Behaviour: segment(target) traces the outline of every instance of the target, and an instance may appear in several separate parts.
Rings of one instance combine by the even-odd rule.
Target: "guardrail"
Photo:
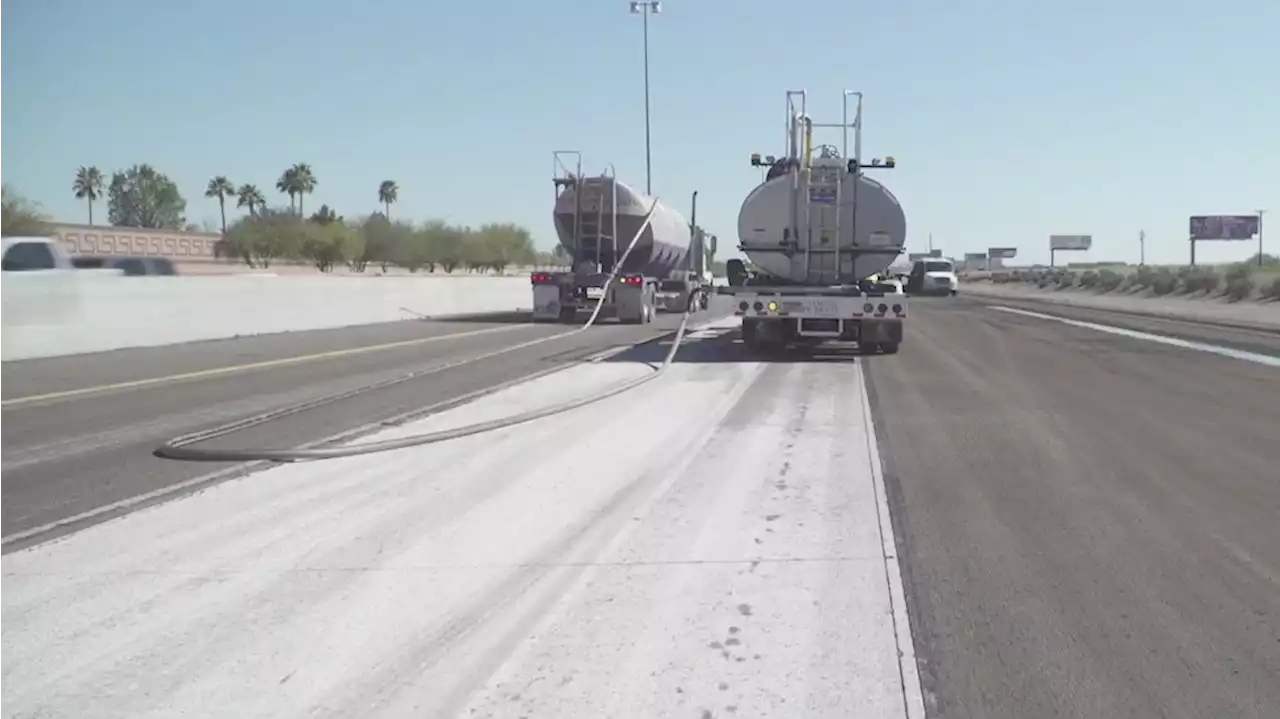
[[[527,277],[433,277],[146,276],[133,277],[79,270],[44,272],[5,272],[2,280],[3,361],[76,354],[132,347],[156,346],[236,336],[319,329],[411,319],[416,316],[437,316],[530,309],[532,297]]]

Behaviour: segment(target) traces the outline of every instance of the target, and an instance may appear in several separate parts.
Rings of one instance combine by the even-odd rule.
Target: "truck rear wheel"
[[[742,322],[741,331],[744,346],[751,351],[756,351],[760,344],[758,334],[758,320],[744,318]]]

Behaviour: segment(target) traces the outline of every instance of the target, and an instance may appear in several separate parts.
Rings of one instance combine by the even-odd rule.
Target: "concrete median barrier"
[[[77,271],[6,273],[3,278],[3,361],[85,353],[132,347],[155,346],[247,335],[332,328],[426,317],[529,309],[532,301],[527,277],[434,276],[430,277],[390,277],[186,276],[124,277]]]

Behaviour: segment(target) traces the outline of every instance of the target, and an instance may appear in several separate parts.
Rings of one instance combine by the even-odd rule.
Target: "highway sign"
[[[1015,258],[1017,254],[1017,247],[993,247],[988,250],[988,256],[994,259],[1008,259]]]
[[[1218,240],[1229,241],[1253,239],[1260,232],[1260,218],[1256,215],[1225,215],[1221,216],[1191,216],[1189,220],[1189,233],[1192,240]]]
[[[964,258],[964,262],[980,262],[987,259],[987,254],[983,251],[978,253],[965,253]]]
[[[1055,251],[1060,250],[1090,250],[1092,239],[1091,235],[1050,235],[1050,249]]]

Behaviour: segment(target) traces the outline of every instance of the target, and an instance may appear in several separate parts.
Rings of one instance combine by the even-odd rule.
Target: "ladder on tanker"
[[[806,231],[799,241],[801,251],[792,256],[792,264],[803,263],[798,267],[793,267],[793,275],[806,277],[805,283],[812,286],[835,285],[856,281],[851,275],[853,267],[852,256],[853,242],[849,242],[849,252],[842,251],[842,239],[845,234],[852,236],[852,227],[847,233],[841,222],[844,204],[844,186],[847,169],[845,163],[831,148],[822,147],[820,158],[812,160],[808,167],[794,174],[793,187],[798,194],[799,218]]]
[[[590,264],[593,272],[610,272],[613,268],[617,252],[615,232],[609,231],[617,227],[613,217],[616,180],[610,170],[596,177],[583,177],[581,153],[575,150],[553,151],[553,182],[556,188],[557,206],[564,193],[571,193],[571,217],[566,228],[572,250],[571,269],[576,271],[584,264]]]
[[[616,260],[615,253],[615,238],[606,219],[610,218],[612,210],[606,214],[606,207],[611,199],[606,189],[609,181],[604,177],[586,179],[579,186],[580,190],[576,198],[578,214],[578,227],[577,246],[579,250],[578,262],[590,262],[600,272],[607,273],[611,271]]]

